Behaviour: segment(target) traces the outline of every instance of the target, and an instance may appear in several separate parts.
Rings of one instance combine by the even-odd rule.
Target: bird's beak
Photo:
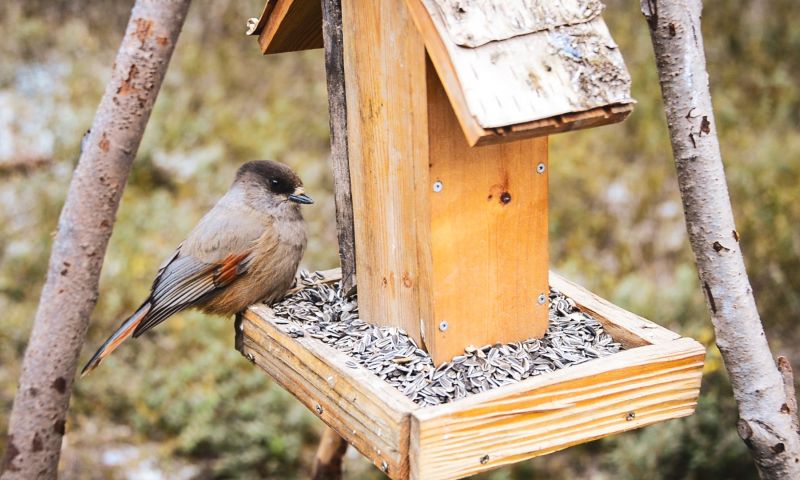
[[[301,204],[313,204],[314,202],[312,198],[305,194],[304,190],[301,188],[296,188],[295,192],[289,195],[288,198],[290,201]]]

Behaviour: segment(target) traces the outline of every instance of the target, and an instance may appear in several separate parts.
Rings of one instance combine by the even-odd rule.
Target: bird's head
[[[300,204],[312,204],[313,200],[305,194],[302,181],[290,167],[282,163],[268,160],[258,160],[245,163],[238,169],[234,185],[241,185],[245,190],[245,194],[250,204],[256,208],[287,208],[298,209]]]

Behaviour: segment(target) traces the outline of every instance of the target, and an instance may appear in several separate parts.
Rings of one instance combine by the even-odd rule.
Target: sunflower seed
[[[393,327],[380,327],[368,324],[359,318],[357,297],[344,299],[338,284],[322,284],[323,276],[318,272],[301,271],[297,283],[305,288],[273,305],[274,324],[292,338],[307,336],[325,343],[352,357],[344,363],[349,369],[365,368],[418,404],[425,406],[442,404],[493,388],[514,383],[533,376],[593,360],[616,353],[622,349],[595,319],[577,308],[573,300],[554,290],[549,295],[549,327],[544,337],[517,343],[486,345],[479,348],[470,345],[450,362],[435,367],[430,357],[404,330]]]

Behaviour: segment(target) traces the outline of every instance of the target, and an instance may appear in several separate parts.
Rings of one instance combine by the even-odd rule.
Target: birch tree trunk
[[[641,8],[649,26],[655,53],[689,238],[716,334],[716,340],[729,374],[739,413],[737,431],[750,450],[762,479],[800,479],[800,436],[797,425],[796,402],[791,370],[783,358],[776,364],[767,342],[747,275],[734,222],[719,146],[710,95],[700,20],[702,8],[702,0],[641,0]]]
[[[67,197],[59,219],[58,230],[53,244],[46,281],[42,291],[31,335],[27,346],[10,421],[1,479],[51,479],[56,477],[68,406],[79,353],[84,340],[90,315],[96,304],[100,271],[122,193],[191,0],[137,0],[116,58],[113,71],[71,181]]]

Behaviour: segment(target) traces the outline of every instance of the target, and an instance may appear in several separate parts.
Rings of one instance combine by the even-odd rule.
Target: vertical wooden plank
[[[421,285],[428,274],[424,250],[430,242],[418,236],[418,200],[415,191],[419,168],[427,168],[427,122],[424,45],[405,8],[392,2],[377,2],[373,0],[342,0],[344,53],[347,103],[348,141],[355,236],[359,251],[356,259],[361,316],[370,322],[401,327],[419,342],[421,316],[426,316],[428,309],[421,300]]]
[[[341,289],[346,294],[352,292],[355,285],[355,272],[356,268],[352,202],[347,142],[346,94],[345,89],[341,0],[321,0],[322,24],[328,97],[331,150],[331,164],[334,182],[334,196],[336,212],[338,246],[341,268]],[[334,430],[326,426],[316,452],[312,474],[313,480],[341,480],[343,458],[350,444]]]
[[[424,334],[428,349],[437,364],[463,352],[465,346],[517,341],[542,336],[547,328],[547,304],[539,302],[539,296],[548,294],[547,138],[542,138],[478,147],[469,147],[433,65],[428,61],[428,117],[430,160],[430,199],[434,322],[427,323]]]
[[[321,0],[323,36],[324,43],[330,123],[331,151],[331,163],[334,181],[334,196],[336,209],[337,233],[342,274],[342,287],[344,292],[350,292],[355,283],[356,261],[352,202],[347,140],[347,114],[344,63],[341,0]]]

